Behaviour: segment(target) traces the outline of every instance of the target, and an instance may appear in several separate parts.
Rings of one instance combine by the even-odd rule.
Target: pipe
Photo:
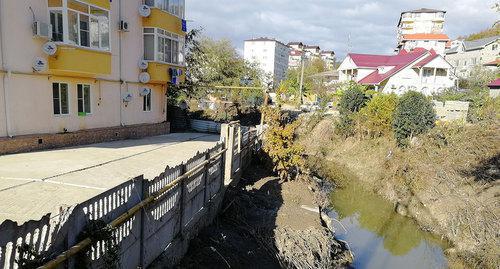
[[[119,84],[120,94],[119,98],[120,102],[120,114],[119,112],[120,118],[120,125],[124,127],[123,116],[123,110],[122,91],[122,87],[124,82],[122,82],[122,35],[122,31],[120,30],[118,31],[119,55],[119,76],[120,86]],[[118,20],[121,25],[122,15],[122,0],[118,1],[119,8],[118,13],[119,11]]]
[[[5,9],[3,0],[0,0],[0,54],[2,61],[2,69],[7,71],[4,71],[3,80],[3,85],[4,107],[5,123],[6,133],[8,137],[12,137],[10,119],[9,114],[8,103],[8,83],[11,76],[11,72],[8,66],[6,58],[5,36],[4,34],[5,30],[4,27],[5,21],[4,23],[5,16],[1,14]]]

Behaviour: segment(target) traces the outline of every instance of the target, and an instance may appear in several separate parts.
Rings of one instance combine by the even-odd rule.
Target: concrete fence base
[[[20,225],[8,220],[0,224],[0,268],[18,268],[16,261],[20,256],[19,246],[26,243],[34,250],[50,260],[79,243],[79,236],[92,221],[99,220],[109,224],[120,219],[113,232],[114,238],[119,247],[119,268],[128,269],[145,268],[149,266],[167,268],[175,266],[187,252],[190,240],[198,234],[199,230],[210,224],[216,216],[221,207],[226,189],[228,185],[237,183],[242,172],[250,163],[252,154],[261,147],[256,130],[238,126],[239,124],[223,125],[224,132],[220,143],[207,151],[198,153],[186,162],[174,167],[166,167],[165,171],[150,181],[141,176],[127,181],[84,202],[66,210],[55,218],[47,215],[40,220],[32,220]],[[91,242],[90,268],[102,268],[106,251],[103,241]],[[63,260],[58,260],[59,268],[75,268],[77,261],[74,256],[64,256]]]

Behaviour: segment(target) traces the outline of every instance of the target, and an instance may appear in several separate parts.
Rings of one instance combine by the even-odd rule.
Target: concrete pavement
[[[199,133],[184,133],[145,138],[137,140],[127,140],[104,143],[47,151],[0,156],[0,224],[7,218],[20,223],[32,219],[38,219],[47,213],[57,213],[59,208],[77,204],[137,176],[144,174],[145,178],[152,179],[161,173],[167,165],[174,166],[189,159],[199,151],[203,151],[214,146],[219,140],[219,136]]]

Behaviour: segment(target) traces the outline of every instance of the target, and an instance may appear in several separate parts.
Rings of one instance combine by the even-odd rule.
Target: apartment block
[[[396,53],[402,50],[411,50],[418,47],[427,49],[428,50],[432,49],[441,55],[444,55],[446,44],[450,40],[448,36],[444,34],[444,27],[446,11],[424,8],[415,10],[405,11],[401,13],[397,28],[397,38],[398,44],[396,49]]]
[[[271,38],[262,37],[246,40],[244,43],[244,59],[253,63],[257,63],[264,73],[264,81],[269,84],[271,84],[276,88],[286,77],[286,73],[288,69],[290,48],[288,46],[281,42]]]
[[[184,0],[45,0],[0,0],[0,137],[13,137],[26,135],[68,133],[94,129],[163,124],[167,125],[167,97],[169,85],[178,83],[184,79],[185,68],[184,57],[184,43],[186,32]]]
[[[452,43],[452,47],[446,51],[446,59],[455,67],[455,71],[457,75],[464,78],[469,76],[471,71],[477,66],[484,66],[492,70],[499,71],[498,67],[500,62],[500,44],[499,40],[500,36],[494,36],[471,41],[457,40]]]

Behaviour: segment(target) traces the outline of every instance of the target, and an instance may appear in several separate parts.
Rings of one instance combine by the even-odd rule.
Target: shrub
[[[393,116],[396,108],[398,99],[397,95],[393,94],[377,94],[369,101],[365,107],[361,108],[357,116],[357,119],[359,123],[358,127],[358,131],[362,134],[367,134],[372,137],[375,137],[390,134],[392,131]]]
[[[354,128],[353,124],[355,115],[366,103],[368,99],[364,92],[364,87],[354,83],[350,83],[347,90],[343,92],[338,105],[338,109],[340,114],[339,120],[337,122],[335,131],[339,134],[346,137],[354,134]]]
[[[436,119],[436,115],[432,104],[423,94],[413,91],[409,91],[402,96],[399,101],[394,114],[394,120],[393,125],[395,137],[400,146],[404,146],[408,144],[408,139],[425,132],[433,127]]]
[[[273,108],[267,108],[264,110],[265,122],[268,126],[265,133],[264,151],[268,154],[272,161],[273,165],[273,170],[278,173],[281,180],[290,180],[295,178],[303,165],[303,160],[301,155],[304,150],[299,144],[295,142],[295,132],[300,122],[296,120],[297,121],[290,122],[286,115],[283,115],[279,109]]]
[[[342,95],[338,105],[338,109],[341,115],[345,115],[355,113],[359,111],[366,103],[368,98],[366,96],[364,92],[364,87],[356,84],[350,84],[348,90],[344,91]]]

